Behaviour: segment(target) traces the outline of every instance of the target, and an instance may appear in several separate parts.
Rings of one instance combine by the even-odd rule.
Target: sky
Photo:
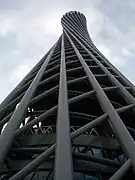
[[[8,0],[0,0],[0,101],[1,103],[4,99],[19,82],[44,55],[53,45],[58,39],[62,32],[61,22],[60,22],[62,15],[69,11],[74,10],[82,12],[86,16],[88,29],[90,35],[92,40],[97,47],[106,57],[113,64],[135,85],[135,1],[133,0],[95,0],[54,0]]]

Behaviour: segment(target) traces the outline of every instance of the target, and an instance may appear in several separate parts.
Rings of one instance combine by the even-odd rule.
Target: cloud
[[[17,10],[0,12],[0,53],[1,57],[0,64],[0,80],[2,84],[1,94],[0,97],[0,101],[6,96],[29,71],[44,55],[52,46],[58,39],[62,31],[60,21],[61,13],[60,15],[56,12],[57,16],[50,16],[44,11],[40,11],[40,9],[33,8],[25,8],[20,11]]]

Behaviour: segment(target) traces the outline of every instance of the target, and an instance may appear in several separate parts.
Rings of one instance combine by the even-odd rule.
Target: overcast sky
[[[108,58],[110,62],[114,64],[130,81],[135,84],[135,0],[84,0],[46,0],[0,0],[0,103],[16,85],[42,57],[57,40],[61,34],[62,30],[60,20],[63,14],[71,10],[77,10],[81,12],[86,16],[89,33],[93,41],[100,51]]]

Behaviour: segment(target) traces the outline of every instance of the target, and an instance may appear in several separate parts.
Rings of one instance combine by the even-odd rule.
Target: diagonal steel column
[[[111,125],[113,128],[114,132],[116,135],[119,141],[122,146],[123,149],[126,153],[131,159],[134,170],[135,172],[135,144],[133,139],[128,131],[126,127],[122,121],[114,108],[105,94],[103,90],[99,84],[91,71],[81,55],[78,50],[69,36],[65,30],[66,35],[68,38],[77,55],[79,60],[84,68],[85,71],[91,84],[95,90],[96,91],[96,95],[104,111],[105,112],[107,113],[109,117],[109,121]]]
[[[69,118],[68,101],[67,89],[66,70],[65,57],[64,38],[64,34],[62,35],[61,52],[61,59],[60,72],[59,95],[58,106],[57,125],[56,143],[55,158],[55,180],[71,180],[73,179],[73,175],[72,160],[71,144],[70,131],[70,122]],[[66,165],[66,169],[65,167]]]
[[[108,180],[121,180],[129,169],[130,169],[132,162],[131,164],[131,159],[129,159],[120,167],[121,168],[117,170],[119,171],[115,171],[117,172]]]
[[[55,144],[54,144],[43,153],[30,163],[21,170],[16,174],[12,177],[11,176],[10,180],[15,180],[13,179],[19,180],[23,179],[25,177],[47,159],[49,157],[54,153],[55,148]],[[101,123],[107,119],[107,114],[105,114],[101,116],[89,123],[81,127],[75,131],[71,133],[71,138],[72,140],[79,136],[80,135],[88,130],[89,130],[96,126],[97,125],[101,124]],[[121,108],[117,109],[118,113],[120,111],[121,113]]]
[[[101,59],[105,61],[112,69],[118,76],[120,76],[127,86],[130,86],[132,89],[134,95],[135,93],[135,88],[131,82],[129,82],[129,80],[122,75],[106,58],[103,59],[103,57],[97,48],[96,47],[96,51],[95,48],[93,47],[95,47],[93,43],[92,47],[88,42],[87,39],[83,39],[85,38],[81,35],[83,34],[78,33],[76,27],[72,28],[74,27],[71,28],[69,24],[68,28],[67,25],[64,21],[63,24],[63,25],[66,30],[67,31],[73,36],[86,51],[89,51],[87,52],[91,55],[90,56],[94,57],[94,59],[96,59],[92,54],[81,42],[82,41],[85,45],[89,46],[90,49],[94,50],[97,55],[100,55],[98,56],[102,58]],[[75,31],[75,37],[73,34]],[[80,38],[81,40],[81,41],[79,40]],[[99,62],[98,62],[98,63],[102,64]],[[109,71],[108,72],[110,75]],[[112,76],[111,78],[113,78]],[[129,96],[131,96],[130,94]],[[106,70],[107,72],[107,69]]]
[[[49,55],[50,49],[49,52],[36,64],[33,68],[24,78],[14,89],[3,101],[0,105],[0,114],[1,112],[6,105],[12,101],[12,100],[16,95],[19,90],[20,90],[21,86],[22,86],[26,83],[25,82],[30,75],[32,75],[33,72],[36,71],[39,66],[43,64],[43,62],[46,60],[48,53]]]
[[[14,112],[9,121],[4,130],[0,136],[0,144],[2,144],[1,148],[0,149],[0,167],[2,167],[4,160],[10,148],[15,136],[15,131],[20,125],[23,119],[28,107],[29,101],[33,96],[42,77],[44,70],[45,70],[48,63],[52,55],[56,45],[55,44],[48,56],[46,60],[43,64],[41,68],[34,79],[27,91],[23,97],[17,108]]]
[[[75,39],[82,47],[90,56],[91,57],[92,57],[101,68],[108,76],[114,84],[118,87],[119,87],[120,90],[123,96],[127,102],[135,104],[135,99],[123,86],[108,70],[95,58],[97,57],[94,57],[90,51],[77,39],[75,35],[72,34],[74,33],[71,33],[66,27],[66,29],[71,35],[71,36],[75,38]],[[82,39],[82,41],[88,45],[88,43]]]
[[[56,144],[54,144],[43,153],[40,155],[26,166],[22,169],[9,179],[10,180],[21,180],[34,170],[41,164],[46,160],[47,160],[47,158],[51,156],[54,152]],[[71,137],[72,141],[74,139],[83,133],[90,129],[91,129],[97,125],[102,123],[107,117],[106,113],[105,115],[103,115],[99,117],[91,122],[82,127],[71,133]]]
[[[57,108],[57,106],[55,106],[49,110],[41,115],[41,116],[38,117],[32,121],[28,123],[24,126],[16,130],[15,135],[16,137],[20,135],[22,133],[26,131],[31,128],[31,127],[39,122],[45,121],[45,120],[50,114],[55,112]],[[68,100],[69,105],[70,103],[74,103],[82,99],[83,98],[87,97],[87,96],[91,97],[94,93],[96,91],[92,91],[88,93],[84,93],[83,95],[80,95],[71,99]],[[135,107],[134,105],[130,105],[116,109],[117,113],[121,113],[127,110],[132,109]]]

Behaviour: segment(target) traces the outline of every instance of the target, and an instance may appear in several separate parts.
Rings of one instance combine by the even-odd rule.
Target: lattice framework
[[[77,178],[83,179],[92,177],[96,179],[111,179],[111,180],[130,177],[134,178],[135,162],[135,147],[134,143],[135,131],[135,114],[134,110],[135,104],[135,87],[103,56],[95,46],[89,36],[87,29],[85,16],[81,13],[75,11],[71,11],[63,16],[61,21],[63,28],[63,33],[57,42],[19,84],[7,97],[0,105],[0,125],[1,129],[0,142],[1,147],[0,150],[0,169],[1,180],[7,179],[12,180],[29,179],[41,179],[44,177],[47,179],[54,177],[55,180],[70,180]]]

